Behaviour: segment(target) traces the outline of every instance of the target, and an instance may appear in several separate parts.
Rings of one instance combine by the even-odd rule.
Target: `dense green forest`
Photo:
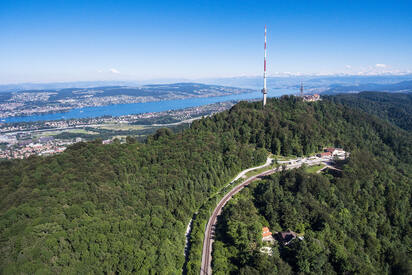
[[[218,187],[229,180],[240,169],[266,161],[266,152],[254,150],[252,146],[235,144],[233,140],[214,135],[210,132],[190,131],[175,135],[168,129],[160,130],[144,144],[138,143],[103,145],[97,142],[75,144],[62,154],[47,158],[33,157],[24,161],[2,162],[0,166],[1,196],[1,266],[4,274],[47,272],[51,274],[60,273],[87,273],[136,272],[141,274],[150,273],[180,273],[183,265],[184,232],[188,221],[201,202]]]
[[[362,93],[350,94],[341,94],[327,98],[337,103],[346,105],[347,106],[360,109],[368,113],[375,115],[396,125],[408,131],[412,131],[412,93],[395,93],[373,92],[360,92]]]
[[[411,183],[409,178],[366,151],[357,151],[351,155],[349,162],[345,164],[342,175],[330,175],[306,174],[303,169],[293,170],[273,175],[239,193],[224,209],[217,228],[217,240],[214,244],[213,257],[213,269],[216,274],[293,274],[297,273],[310,274],[412,274],[411,248],[412,244],[412,231]],[[295,239],[286,246],[278,242],[272,245],[272,256],[259,252],[259,248],[268,244],[262,243],[262,226],[269,226],[272,232],[278,232],[291,230],[304,235],[304,240]]]
[[[318,175],[306,173],[304,168],[280,173],[270,176],[246,189],[230,201],[219,220],[213,254],[213,269],[216,274],[292,274],[296,273],[313,274],[412,274],[412,256],[411,157],[412,138],[411,134],[367,114],[330,105],[326,106],[316,105],[313,107],[332,108],[322,113],[335,116],[332,120],[337,130],[335,144],[341,144],[352,153],[347,163],[341,163],[343,169],[342,173],[329,173]],[[392,94],[370,93],[363,93],[359,95],[342,95],[326,98],[364,111],[383,118],[409,131],[411,113],[409,105],[398,102],[410,100],[410,96],[402,94],[395,94],[392,100]],[[262,226],[268,226],[274,232],[291,230],[305,236],[303,241],[296,239],[286,246],[279,243],[273,245],[273,255],[269,256],[259,251],[260,247],[268,245],[262,242]],[[340,121],[337,110],[343,110],[342,114],[346,121]],[[402,117],[401,112],[410,112]]]
[[[408,162],[412,154],[412,136],[410,132],[403,131],[387,122],[383,121],[378,118],[352,108],[333,103],[329,100],[313,103],[302,102],[299,98],[285,96],[279,99],[271,99],[263,111],[260,102],[248,103],[242,101],[227,112],[223,112],[209,118],[198,121],[192,125],[192,129],[211,130],[216,133],[233,136],[233,138],[243,143],[251,143],[266,149],[276,155],[292,155],[301,156],[315,152],[327,145],[333,145],[339,147],[343,147],[349,151],[363,148],[376,155],[395,162]]]
[[[94,132],[93,134],[80,133],[64,132],[58,134],[53,137],[56,139],[74,139],[79,137],[86,141],[89,141],[99,139],[103,140],[108,139],[115,137],[122,136],[127,136],[136,138],[141,141],[144,141],[148,135],[152,135],[155,134],[157,130],[164,127],[152,126],[146,126],[141,129],[135,130],[116,130],[100,128],[89,127],[85,127],[84,130]],[[172,125],[167,128],[170,129],[174,132],[179,132],[186,128],[190,125],[186,123],[181,123],[183,124]]]
[[[184,262],[184,232],[191,217],[214,192],[225,185],[241,170],[264,162],[269,151],[277,155],[300,155],[313,153],[328,145],[340,146],[352,152],[364,149],[383,166],[394,171],[386,176],[395,185],[406,175],[410,175],[411,137],[409,133],[375,117],[328,100],[312,103],[304,103],[299,98],[286,96],[279,99],[270,99],[264,110],[259,102],[251,103],[242,102],[227,111],[193,122],[190,129],[175,133],[167,129],[161,129],[142,143],[129,138],[127,144],[102,145],[99,141],[75,144],[59,155],[48,157],[32,157],[26,160],[5,161],[0,163],[0,267],[3,274],[108,273],[173,274],[181,273]],[[195,275],[199,272],[197,260],[199,246],[190,250],[188,272]],[[403,210],[395,214],[405,221],[410,218]],[[388,230],[404,230],[400,224],[393,224]],[[393,211],[398,211],[395,204],[388,207]],[[368,164],[360,161],[357,169]],[[404,190],[404,195],[410,197],[410,190]],[[390,188],[385,181],[384,188]]]

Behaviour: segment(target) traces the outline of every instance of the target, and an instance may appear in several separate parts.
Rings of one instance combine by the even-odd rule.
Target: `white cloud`
[[[379,64],[379,63],[374,66],[377,68],[385,68],[388,66],[385,64]]]
[[[113,68],[109,69],[109,73],[110,72],[114,74],[120,74],[120,72],[116,69]]]
[[[346,70],[347,69],[351,69],[353,67],[350,65],[345,65]]]

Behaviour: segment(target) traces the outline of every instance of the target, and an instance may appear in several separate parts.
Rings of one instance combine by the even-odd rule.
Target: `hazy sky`
[[[353,74],[394,73],[412,71],[412,1],[332,1],[159,1],[75,1],[40,1],[0,0],[0,83],[69,81],[84,80],[132,80],[162,78],[194,78],[260,75],[262,70],[264,24],[268,25],[268,75],[285,72],[318,74],[347,73]]]

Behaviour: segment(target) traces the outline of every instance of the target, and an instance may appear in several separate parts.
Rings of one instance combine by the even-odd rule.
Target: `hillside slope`
[[[251,186],[235,197],[224,209],[218,225],[213,254],[213,272],[217,274],[412,274],[411,250],[412,242],[411,234],[412,230],[411,183],[408,177],[389,164],[366,151],[356,151],[351,154],[349,161],[342,167],[343,173],[309,174],[302,168],[273,175]],[[274,232],[285,232],[289,229],[304,237],[304,240],[295,239],[285,246]],[[279,241],[272,245],[262,242],[262,226],[268,226]],[[272,256],[259,252],[262,246],[270,247]]]
[[[370,114],[375,115],[394,124],[403,129],[410,131],[412,130],[412,93],[394,93],[372,92],[362,92],[357,94],[341,94],[331,97],[327,97],[331,100],[337,103],[354,108],[357,108]]]
[[[374,91],[391,93],[412,92],[412,81],[410,80],[400,82],[396,83],[388,83],[384,84],[374,83],[360,83],[356,86],[348,85],[337,84],[331,85],[329,89],[321,93],[324,95],[334,95],[344,93],[350,93],[366,91]]]
[[[130,140],[127,144],[102,145],[99,141],[88,143],[78,143],[60,155],[45,158],[39,157],[0,163],[0,265],[2,273],[8,274],[57,273],[118,273],[129,272],[141,274],[156,273],[180,273],[183,265],[184,232],[186,224],[205,199],[216,190],[224,185],[240,170],[264,162],[267,150],[276,154],[299,155],[313,153],[327,145],[341,146],[350,151],[366,150],[392,164],[403,173],[410,173],[409,161],[411,154],[411,138],[410,134],[374,117],[329,101],[308,104],[295,97],[283,97],[279,99],[270,99],[266,108],[262,110],[260,103],[240,103],[228,111],[194,122],[191,128],[175,135],[166,129],[160,130],[144,144]]]

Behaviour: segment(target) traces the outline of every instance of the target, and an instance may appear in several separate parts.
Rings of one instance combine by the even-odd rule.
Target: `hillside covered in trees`
[[[371,274],[412,274],[411,250],[412,245],[411,206],[411,184],[410,179],[385,162],[364,151],[356,151],[344,166],[343,174],[308,174],[302,168],[272,175],[246,189],[232,199],[223,212],[217,228],[217,240],[214,244],[213,259],[213,269],[215,274]],[[273,233],[291,230],[302,236],[304,240],[294,239],[287,245],[277,241],[273,245],[262,242],[262,226],[268,226]],[[273,248],[270,256],[259,251],[264,245]]]
[[[181,272],[183,265],[184,232],[191,217],[208,197],[231,180],[240,170],[264,162],[269,151],[277,155],[300,155],[313,153],[328,145],[340,146],[351,152],[362,150],[368,152],[369,156],[394,173],[387,173],[382,184],[383,188],[390,188],[389,181],[395,185],[406,176],[410,174],[411,134],[377,118],[327,100],[307,104],[295,97],[283,97],[279,99],[270,99],[264,111],[259,102],[251,103],[241,102],[230,110],[194,122],[191,128],[175,134],[166,129],[159,130],[144,143],[137,142],[130,138],[126,144],[102,145],[100,141],[75,144],[59,155],[50,157],[32,157],[26,160],[0,162],[0,269],[3,274],[31,274],[36,272],[44,274],[67,273],[102,273],[175,274]],[[385,205],[401,223],[391,225],[385,230],[394,230],[405,233],[403,223],[411,217],[398,209],[396,203]],[[354,164],[356,169],[361,169],[370,159],[364,159]],[[377,188],[378,183],[371,179],[372,188]],[[343,208],[352,209],[350,205],[343,204]],[[349,190],[343,190],[340,195],[344,196]],[[377,171],[379,177],[386,169]],[[404,190],[405,194],[410,196],[410,190]],[[195,274],[200,270],[190,269]]]
[[[342,104],[354,108],[358,108],[368,113],[375,115],[396,125],[399,127],[408,131],[412,131],[412,92],[406,93],[395,93],[373,92],[360,92],[362,93],[350,94],[341,94],[327,98],[337,103]]]

